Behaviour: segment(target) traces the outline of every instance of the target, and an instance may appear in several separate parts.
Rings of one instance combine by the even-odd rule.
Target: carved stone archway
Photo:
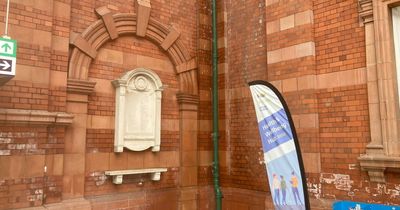
[[[107,41],[116,39],[122,35],[130,34],[145,38],[156,44],[164,50],[174,64],[176,73],[179,78],[180,88],[180,92],[184,94],[197,95],[198,90],[197,83],[197,64],[195,59],[190,57],[189,53],[179,38],[180,34],[173,26],[169,27],[150,17],[150,12],[143,12],[151,9],[150,8],[139,4],[137,7],[137,14],[129,13],[118,13],[113,15],[106,7],[101,7],[95,10],[101,19],[90,25],[85,31],[80,34],[71,34],[70,43],[73,47],[69,62],[68,81],[68,92],[75,92],[88,93],[92,92],[95,84],[88,81],[88,72],[90,64],[96,57],[98,49]]]
[[[191,206],[197,203],[197,130],[198,124],[197,120],[198,104],[199,100],[198,95],[197,66],[196,59],[192,58],[180,38],[180,34],[174,27],[166,25],[150,17],[150,0],[136,0],[136,13],[120,13],[114,14],[106,7],[98,7],[95,11],[100,19],[94,22],[80,34],[71,34],[70,43],[73,48],[70,56],[67,86],[67,111],[75,116],[74,121],[66,132],[64,161],[63,194],[64,199],[84,197],[86,128],[87,117],[88,95],[94,91],[95,82],[89,81],[88,76],[90,64],[96,57],[99,49],[108,41],[116,39],[122,35],[133,35],[147,39],[163,49],[172,62],[179,81],[179,92],[176,97],[179,104],[180,116],[180,167],[179,186],[180,193],[179,206]]]

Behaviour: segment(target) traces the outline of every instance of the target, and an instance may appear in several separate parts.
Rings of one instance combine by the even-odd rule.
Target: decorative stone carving
[[[161,112],[162,83],[159,77],[153,72],[147,69],[139,68],[125,73],[119,80],[114,80],[112,83],[116,89],[116,108],[115,129],[114,152],[122,152],[124,147],[134,151],[142,151],[152,147],[152,151],[159,151],[160,149]]]
[[[373,21],[373,5],[372,0],[360,0],[358,1],[359,11],[359,15],[364,24],[368,23]]]

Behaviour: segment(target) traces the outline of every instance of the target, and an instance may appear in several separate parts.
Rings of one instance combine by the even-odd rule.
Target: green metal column
[[[216,0],[212,0],[212,67],[213,71],[212,76],[212,100],[213,122],[213,136],[212,134],[214,148],[213,175],[215,195],[216,210],[222,210],[222,200],[221,202],[222,195],[219,184],[219,146],[218,148],[219,140],[219,132],[218,121],[219,123],[218,114],[218,60],[217,25],[217,17]]]

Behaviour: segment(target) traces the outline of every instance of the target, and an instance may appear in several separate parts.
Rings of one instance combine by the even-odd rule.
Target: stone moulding
[[[144,169],[124,170],[109,171],[105,171],[105,175],[114,177],[113,178],[113,183],[116,184],[122,184],[124,175],[144,174],[151,174],[151,180],[155,181],[159,181],[161,178],[161,173],[167,171],[167,168],[146,168]]]
[[[51,112],[39,110],[32,110],[10,109],[0,109],[0,124],[5,124],[9,125],[14,124],[18,124],[41,125],[51,125],[66,126],[71,124],[73,120],[73,115],[67,113],[61,112]]]
[[[83,80],[72,79],[68,79],[67,81],[67,85],[68,85],[67,91],[73,93],[84,93],[89,94],[94,91],[94,88],[96,83],[91,81]]]
[[[177,99],[180,105],[179,109],[181,110],[179,111],[196,111],[198,110],[199,98],[197,95],[181,94],[177,94]]]

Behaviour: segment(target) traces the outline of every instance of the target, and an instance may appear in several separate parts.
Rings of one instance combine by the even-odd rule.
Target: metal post
[[[212,66],[213,70],[212,77],[212,99],[213,121],[213,135],[212,135],[214,147],[213,175],[214,185],[216,205],[216,210],[222,210],[222,200],[221,202],[222,195],[219,184],[219,149],[218,145],[219,131],[218,124],[219,122],[218,115],[218,59],[217,24],[217,15],[216,0],[212,0]]]
[[[3,38],[10,38],[8,35],[8,26],[9,14],[10,0],[7,0],[7,6],[6,13],[5,28],[5,35],[4,33]]]

